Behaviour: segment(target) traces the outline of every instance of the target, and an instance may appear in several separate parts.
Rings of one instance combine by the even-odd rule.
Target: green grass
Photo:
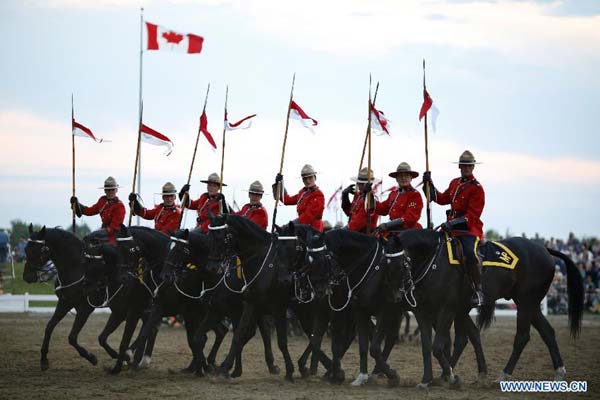
[[[0,264],[0,272],[2,275],[4,283],[3,286],[4,293],[21,294],[27,292],[31,294],[54,294],[54,287],[53,283],[39,283],[29,284],[22,280],[22,276],[24,267],[24,263],[15,263],[15,280],[12,279],[11,264],[9,263]],[[37,303],[35,306],[39,306]]]

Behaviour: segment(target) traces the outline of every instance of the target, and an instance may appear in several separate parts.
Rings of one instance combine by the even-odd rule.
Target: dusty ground
[[[249,399],[395,399],[399,398],[426,399],[568,398],[600,398],[600,318],[586,315],[582,336],[576,343],[568,337],[567,316],[550,317],[550,321],[554,326],[570,380],[588,380],[588,393],[566,396],[562,394],[502,394],[496,384],[472,385],[475,375],[474,354],[469,346],[457,370],[464,383],[458,391],[443,386],[433,387],[428,393],[414,389],[422,374],[421,351],[417,344],[405,344],[396,347],[390,358],[392,367],[400,373],[402,381],[400,388],[388,389],[383,380],[374,382],[363,388],[353,388],[346,383],[340,386],[329,385],[316,376],[305,381],[298,376],[295,384],[284,383],[281,376],[270,376],[266,370],[260,339],[254,338],[244,352],[244,376],[230,382],[217,381],[213,378],[201,378],[172,372],[187,365],[190,355],[186,345],[183,328],[161,328],[150,369],[140,372],[126,371],[118,376],[108,376],[103,367],[113,364],[107,354],[99,347],[96,338],[106,320],[106,315],[92,316],[80,336],[80,342],[99,357],[99,364],[95,368],[78,356],[75,350],[68,345],[67,336],[74,317],[68,316],[55,330],[49,355],[50,369],[44,373],[39,370],[39,352],[45,324],[49,316],[40,315],[0,314],[0,399],[44,399],[109,398],[146,399],[150,398]],[[492,329],[483,334],[484,347],[492,379],[502,370],[512,346],[515,319],[499,317]],[[538,334],[532,330],[532,339],[523,354],[514,375],[515,379],[529,380],[536,379],[545,380],[552,379],[553,373],[549,355]],[[347,379],[355,376],[358,364],[357,347],[355,343],[343,361]],[[293,358],[297,359],[307,342],[302,338],[290,338],[290,350]],[[282,359],[273,340],[277,363],[283,369]],[[117,346],[121,330],[113,335],[111,343]],[[220,354],[220,359],[232,336],[228,336]],[[324,344],[329,353],[329,340]]]

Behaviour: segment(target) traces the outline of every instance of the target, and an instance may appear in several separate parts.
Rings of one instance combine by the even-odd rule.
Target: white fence
[[[498,299],[496,301],[496,305],[495,316],[509,316],[516,317],[517,313],[516,306],[512,300]],[[547,299],[545,296],[540,304],[543,315],[546,316],[548,315]],[[471,317],[477,315],[477,309],[472,309],[470,313]]]
[[[29,302],[51,302],[55,303],[59,301],[56,295],[32,295],[26,292],[24,295],[11,295],[13,294],[0,295],[0,313],[21,313],[25,312],[38,313],[53,313],[56,305],[48,306],[31,306]],[[94,312],[106,313],[110,313],[110,308],[99,308]]]

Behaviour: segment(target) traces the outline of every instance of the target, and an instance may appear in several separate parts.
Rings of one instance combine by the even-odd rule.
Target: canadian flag
[[[212,136],[208,130],[207,123],[208,125],[207,118],[205,111],[203,111],[203,112],[200,119],[200,126],[199,130],[203,133],[205,137],[214,150],[216,150],[217,146]]]
[[[388,129],[390,125],[390,121],[386,118],[383,112],[376,109],[373,104],[370,105],[371,111],[370,117],[371,119],[371,128],[383,134],[385,133],[389,135],[390,134]]]
[[[333,208],[337,208],[338,198],[340,194],[342,191],[342,185],[340,185],[329,199],[326,206],[327,209]]]
[[[290,107],[290,118],[298,120],[303,124],[303,126],[310,130],[314,134],[313,126],[314,127],[318,125],[318,121],[308,116],[298,104],[291,100]]]
[[[163,146],[167,148],[164,155],[168,156],[172,152],[173,144],[169,138],[162,134],[143,124],[141,126],[141,140],[146,143],[159,146]]]
[[[436,125],[437,119],[439,115],[439,110],[433,103],[433,101],[430,96],[426,89],[424,91],[424,100],[420,110],[419,117],[419,121],[429,112],[430,119],[434,133],[436,130]]]
[[[96,138],[90,129],[72,119],[72,132],[73,136],[84,137],[89,138],[97,142],[98,143],[102,143],[104,140],[100,138]]]
[[[254,114],[246,117],[234,123],[229,122],[228,119],[227,113],[225,113],[224,126],[225,130],[229,131],[241,129],[246,129],[250,128],[252,124],[252,120],[250,120],[258,114]]]
[[[196,53],[200,53],[202,49],[204,38],[194,34],[177,32],[172,30],[152,23],[146,22],[147,34],[147,50],[164,50],[181,52],[191,54]]]

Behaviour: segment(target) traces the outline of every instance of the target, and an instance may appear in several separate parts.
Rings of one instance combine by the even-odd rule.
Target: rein
[[[225,278],[226,274],[224,272],[224,278],[223,278],[225,285],[227,289],[234,293],[240,294],[247,290],[256,280],[260,275],[271,253],[273,247],[274,241],[271,241],[268,250],[258,271],[250,281],[251,282],[247,282],[246,279],[243,266],[241,269],[241,274],[244,281],[244,285],[240,291],[233,289],[227,284],[227,280]],[[270,267],[274,266],[270,263]]]
[[[94,308],[102,308],[108,306],[108,305],[115,297],[120,291],[123,287],[122,283],[119,288],[114,292],[112,296],[111,295],[109,299],[109,291],[108,286],[105,287],[106,293],[105,301],[100,305],[96,305],[92,304],[89,298],[89,295],[85,297],[89,305]]]
[[[367,269],[359,281],[352,288],[350,285],[349,276],[354,270],[350,271],[350,273],[346,274],[346,282],[348,290],[346,303],[340,308],[336,308],[332,305],[331,300],[331,294],[328,295],[328,302],[330,309],[336,312],[343,311],[349,304],[351,300],[352,295],[355,290],[360,290],[359,286],[360,286],[367,276],[371,270],[379,254],[380,244],[377,240],[377,246],[372,259]]]

